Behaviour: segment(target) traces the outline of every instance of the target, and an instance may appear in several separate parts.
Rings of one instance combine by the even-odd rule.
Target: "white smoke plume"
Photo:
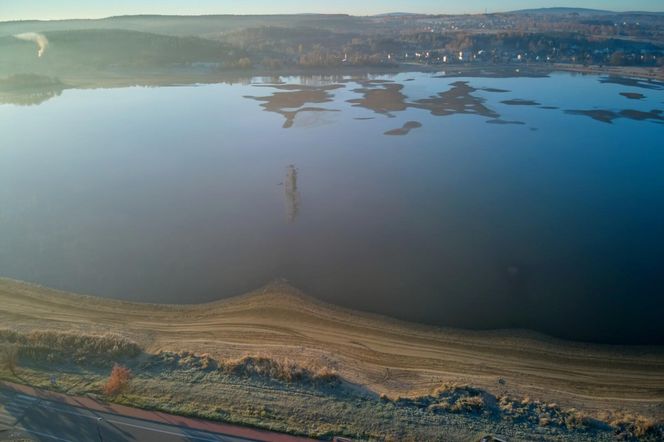
[[[37,44],[38,48],[38,54],[37,52],[38,57],[42,57],[45,50],[49,43],[47,38],[42,34],[32,32],[23,33],[14,35],[14,37],[18,39],[27,41],[31,41]]]

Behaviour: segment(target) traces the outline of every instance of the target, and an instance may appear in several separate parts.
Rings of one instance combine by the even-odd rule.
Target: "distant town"
[[[629,67],[631,76],[637,70],[651,78],[662,78],[664,74],[664,14],[640,12],[621,13],[573,8],[551,8],[501,13],[466,15],[422,15],[401,13],[367,16],[302,14],[292,15],[119,16],[104,19],[0,22],[0,52],[13,62],[0,64],[0,91],[14,91],[29,86],[48,90],[48,95],[57,94],[64,85],[80,85],[140,78],[143,83],[203,81],[228,73],[235,75],[280,75],[305,72],[336,73],[341,69],[392,70],[434,69],[439,66],[492,66],[519,65],[538,66],[612,68]],[[43,98],[22,97],[30,102]]]

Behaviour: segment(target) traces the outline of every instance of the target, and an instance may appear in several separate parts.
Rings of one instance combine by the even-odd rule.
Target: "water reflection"
[[[300,195],[298,189],[298,169],[292,164],[288,166],[284,183],[284,187],[287,206],[287,212],[288,220],[291,224],[296,220],[300,207]]]
[[[5,79],[0,79],[0,104],[11,104],[23,106],[38,105],[50,99],[61,95],[66,85],[57,79],[38,75],[25,74],[11,76]]]
[[[662,342],[663,275],[656,264],[664,261],[663,219],[661,126],[662,91],[649,91],[644,101],[629,101],[617,94],[630,87],[601,85],[596,78],[563,74],[540,80],[440,80],[424,74],[405,74],[383,83],[371,79],[332,84],[301,78],[268,79],[273,86],[210,86],[87,90],[68,93],[40,108],[0,107],[0,268],[5,275],[64,289],[143,301],[174,303],[204,302],[253,289],[280,276],[327,302],[437,325],[473,327],[526,327],[563,336],[611,342]],[[356,89],[392,91],[395,120],[371,110]],[[299,131],[280,128],[286,120],[334,116],[334,125]],[[606,109],[604,119],[632,118],[611,126],[565,113],[564,109],[594,109]],[[505,106],[499,100],[525,97],[562,108],[546,111],[534,106]],[[342,114],[316,113],[289,115],[310,108],[337,108]],[[487,86],[512,90],[504,95],[485,90]],[[271,96],[260,100],[241,98],[246,95]],[[401,80],[417,75],[415,83]]]

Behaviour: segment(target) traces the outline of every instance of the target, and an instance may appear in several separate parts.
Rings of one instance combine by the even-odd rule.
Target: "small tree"
[[[16,375],[16,371],[18,364],[18,349],[16,345],[5,345],[0,348],[0,366],[2,369],[10,371],[14,375]]]
[[[116,363],[113,367],[110,375],[104,387],[104,393],[109,396],[113,396],[125,392],[132,377],[132,373],[130,369],[121,365]]]

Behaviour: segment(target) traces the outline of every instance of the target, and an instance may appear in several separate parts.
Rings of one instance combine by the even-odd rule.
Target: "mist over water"
[[[66,290],[145,302],[198,303],[244,293],[281,276],[311,295],[335,304],[431,324],[472,328],[527,328],[570,339],[616,343],[664,343],[664,157],[664,89],[594,76],[555,74],[548,78],[437,78],[429,74],[408,73],[391,77],[319,79],[288,77],[280,83],[258,78],[250,84],[83,90],[67,90],[35,107],[0,104],[0,274]]]

